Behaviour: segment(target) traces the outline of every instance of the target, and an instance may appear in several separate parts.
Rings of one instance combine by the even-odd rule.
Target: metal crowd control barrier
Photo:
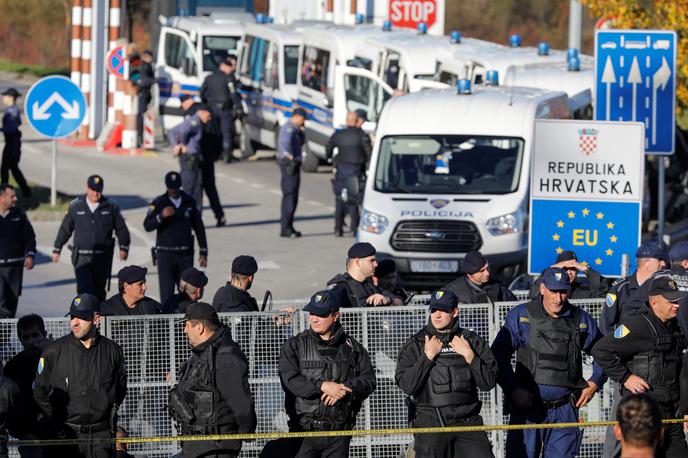
[[[172,436],[177,433],[167,413],[167,397],[169,389],[176,381],[179,367],[188,358],[190,350],[179,315],[108,317],[102,320],[101,332],[121,345],[124,350],[129,370],[127,398],[120,409],[119,423],[129,431],[130,437]],[[405,341],[424,326],[428,321],[427,296],[417,296],[410,306],[343,309],[341,321],[346,331],[368,349],[377,374],[377,389],[365,403],[358,417],[356,429],[408,428],[405,396],[396,386],[394,376],[397,353]],[[287,431],[287,417],[283,409],[284,397],[278,374],[278,361],[281,345],[288,338],[309,327],[308,315],[301,312],[292,315],[274,311],[253,313],[221,314],[221,320],[228,326],[249,360],[249,380],[256,407],[258,422],[257,432]],[[509,309],[518,303],[461,305],[459,317],[461,325],[475,331],[490,343],[494,340]],[[353,438],[351,445],[351,456],[357,458],[396,458],[404,455],[412,436],[365,436]],[[508,419],[502,415],[502,392],[498,389],[481,393],[483,403],[482,414],[485,424],[504,424]],[[611,390],[607,388],[581,411],[581,420],[598,421],[611,418]],[[16,336],[16,320],[0,320],[0,356],[5,362],[21,349]],[[168,457],[179,451],[175,443],[144,443],[130,446],[129,452],[137,456]],[[586,428],[581,457],[599,457],[604,437],[604,427]],[[45,319],[48,332],[56,338],[70,332],[67,318]],[[490,437],[496,456],[504,456],[505,431],[490,431]],[[244,443],[241,457],[258,457],[266,441]],[[596,318],[603,303],[601,300],[574,301],[587,310]]]

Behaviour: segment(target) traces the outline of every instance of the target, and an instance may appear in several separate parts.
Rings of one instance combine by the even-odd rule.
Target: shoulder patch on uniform
[[[606,296],[605,302],[608,307],[612,307],[615,303],[617,299],[617,295],[612,293],[608,293]]]
[[[196,119],[192,119],[189,121],[191,126],[196,127],[199,123]]]
[[[524,323],[529,323],[529,317],[527,316],[520,316],[519,318],[519,322]]]
[[[614,337],[618,339],[623,338],[628,335],[630,334],[630,330],[624,325],[623,324],[616,328],[614,332]]]
[[[78,197],[75,198],[70,201],[70,206],[76,205],[79,202],[80,198]]]
[[[586,323],[579,323],[579,329],[588,329],[588,324]]]
[[[40,375],[43,371],[45,366],[45,361],[44,357],[41,357],[39,360],[37,369],[37,373]]]
[[[150,204],[152,205],[149,205],[148,213],[150,214],[155,211],[156,206],[154,204]]]

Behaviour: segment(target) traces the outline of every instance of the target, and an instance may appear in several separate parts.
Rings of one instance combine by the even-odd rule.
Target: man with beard
[[[517,299],[510,290],[499,281],[491,277],[490,266],[488,260],[478,251],[472,251],[467,253],[460,268],[465,274],[446,286],[445,289],[452,291],[456,296],[459,303],[471,304],[482,303],[493,303],[499,301],[514,301]]]

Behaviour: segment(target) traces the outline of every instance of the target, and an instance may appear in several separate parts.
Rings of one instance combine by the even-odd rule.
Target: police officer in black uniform
[[[577,256],[572,250],[566,250],[559,254],[556,259],[556,263],[550,267],[563,268],[569,276],[571,282],[570,299],[582,299],[599,298],[604,297],[609,289],[609,285],[608,280],[603,277],[596,271],[586,264],[579,263]],[[537,299],[539,295],[539,286],[542,280],[540,276],[533,284],[530,291],[530,299]],[[579,271],[585,275],[585,281],[579,281],[578,276]]]
[[[231,337],[229,329],[220,322],[217,314],[210,304],[201,302],[188,305],[184,318],[184,330],[191,346],[192,354],[186,363],[181,367],[177,383],[170,392],[169,401],[169,411],[171,416],[178,424],[182,435],[228,434],[235,433],[241,434],[254,433],[257,423],[253,400],[248,381],[248,361],[239,346]],[[241,448],[241,441],[226,440],[224,441],[197,441],[181,443],[182,451],[181,456],[185,458],[207,457],[226,458],[237,457]]]
[[[665,418],[676,418],[680,394],[680,375],[682,368],[683,352],[688,346],[688,340],[681,333],[676,319],[679,309],[679,303],[685,296],[669,276],[663,275],[650,280],[647,307],[634,314],[622,317],[621,323],[612,333],[607,335],[596,343],[592,352],[596,362],[602,366],[606,374],[619,384],[620,391],[617,396],[629,393],[647,393],[659,403]],[[688,457],[688,447],[680,424],[667,424],[660,449],[662,457]],[[618,456],[618,443],[613,451],[608,441],[604,456]]]
[[[22,291],[23,269],[32,270],[34,263],[36,244],[36,238],[33,228],[24,211],[16,206],[17,198],[14,188],[8,184],[0,184],[0,318],[13,318],[16,313],[19,297]]]
[[[44,439],[64,438],[85,439],[115,437],[117,408],[124,400],[127,389],[127,374],[123,350],[117,343],[101,335],[98,330],[100,301],[93,295],[85,293],[74,297],[69,310],[71,333],[47,345],[44,350],[38,364],[33,394],[40,411],[39,421]],[[113,448],[113,443],[90,443],[71,446],[60,446],[45,450],[45,457],[65,457],[110,458]]]
[[[232,93],[230,87],[234,84],[229,75],[234,71],[234,61],[227,58],[224,61],[220,62],[218,70],[207,76],[201,86],[200,91],[201,100],[210,107],[214,119],[219,127],[222,134],[222,144],[223,158],[231,157],[233,149],[232,128],[234,107]]]
[[[17,384],[3,373],[0,373],[0,457],[5,458],[9,457],[9,453],[7,441],[9,434],[15,437],[20,438],[26,437],[26,420],[25,401]],[[26,452],[25,448],[22,452]],[[2,368],[0,363],[0,369]]]
[[[666,271],[675,282],[679,290],[685,293],[688,293],[688,241],[680,241],[673,245],[669,251],[670,268]],[[688,337],[688,294],[680,301],[678,321],[680,327],[684,335]]]
[[[478,396],[478,389],[488,391],[496,387],[497,363],[489,347],[483,339],[475,333],[460,326],[458,320],[458,298],[450,291],[441,290],[432,294],[429,305],[430,321],[424,328],[407,340],[399,352],[395,379],[402,391],[413,398],[415,405],[414,427],[477,426],[484,425],[480,413],[482,404]],[[416,435],[414,449],[417,456],[432,458],[444,458],[456,456],[469,456],[475,458],[494,457],[486,432],[449,433]]]
[[[240,255],[233,260],[231,269],[230,280],[226,285],[218,289],[213,299],[212,306],[219,312],[255,312],[259,311],[257,301],[248,292],[252,285],[258,266],[254,257],[247,255]]]
[[[326,146],[326,159],[332,159],[334,176],[332,181],[333,191],[335,195],[335,236],[341,237],[343,233],[343,227],[345,214],[350,214],[352,233],[355,235],[358,226],[360,197],[363,188],[367,167],[372,151],[370,137],[360,127],[366,119],[366,114],[361,109],[361,113],[353,111],[347,113],[345,129],[335,132],[330,138]]]
[[[53,262],[59,262],[62,247],[73,234],[72,261],[75,271],[78,294],[89,292],[101,300],[105,299],[107,281],[110,276],[114,246],[113,231],[116,235],[119,243],[119,260],[126,260],[128,256],[130,237],[128,229],[117,204],[102,195],[104,184],[103,179],[98,175],[91,175],[87,181],[86,195],[73,200],[63,220],[54,243],[52,258]]]
[[[445,289],[452,291],[458,299],[459,303],[471,304],[482,303],[493,303],[499,301],[514,301],[517,299],[510,290],[502,283],[498,280],[491,277],[489,262],[479,251],[471,251],[465,255],[461,268],[462,271],[465,275],[458,278],[454,281],[445,286]]]
[[[302,160],[302,149],[305,142],[305,136],[303,128],[307,115],[305,110],[299,107],[293,109],[291,117],[280,129],[278,137],[277,154],[277,160],[280,168],[282,197],[280,220],[280,236],[292,238],[301,237],[301,232],[295,230],[293,225],[295,212],[298,202],[300,183],[300,171]]]
[[[197,302],[203,297],[204,289],[208,282],[208,277],[201,271],[193,267],[191,267],[182,272],[179,287],[179,293],[172,295],[163,306],[163,313],[185,313],[188,306],[192,303]]]
[[[666,248],[662,242],[650,241],[642,244],[636,251],[636,262],[637,268],[634,273],[613,283],[607,294],[605,302],[606,306],[602,308],[600,319],[600,329],[604,335],[610,334],[625,317],[634,315],[643,309],[648,297],[649,278],[654,274],[665,267],[665,260],[667,256]]]
[[[147,289],[146,284],[146,280],[147,268],[134,265],[130,265],[122,268],[118,273],[118,289],[119,293],[112,296],[101,304],[101,315],[106,316],[151,315],[153,315],[161,313],[161,306],[159,302],[145,295]]]
[[[279,363],[279,373],[285,393],[285,406],[289,419],[290,431],[324,431],[349,430],[354,426],[357,414],[366,398],[372,394],[376,386],[375,372],[367,351],[360,343],[345,333],[339,321],[342,296],[338,291],[329,290],[316,293],[302,311],[309,312],[310,328],[289,339],[282,346]],[[349,456],[350,436],[337,437],[309,437],[302,441],[297,457],[311,457],[318,456],[334,458]]]
[[[22,134],[18,127],[22,124],[20,112],[16,102],[20,94],[15,88],[9,88],[2,92],[3,99],[3,103],[8,107],[2,117],[2,130],[5,140],[0,167],[0,182],[5,183],[9,183],[9,172],[11,171],[14,178],[21,190],[24,197],[30,197],[32,193],[23,174],[19,168],[19,164],[21,156],[21,140]]]
[[[376,251],[372,244],[365,242],[357,242],[348,249],[347,269],[345,273],[337,275],[328,281],[328,288],[342,290],[345,297],[342,307],[358,307],[388,305],[401,305],[401,299],[389,292],[383,290],[374,285],[372,280],[377,264],[375,257]]]
[[[181,277],[181,272],[193,266],[194,243],[193,230],[198,240],[200,254],[199,259],[199,265],[203,268],[207,266],[207,260],[208,250],[204,225],[194,199],[181,190],[181,178],[178,172],[168,172],[165,177],[167,192],[154,200],[144,221],[144,229],[149,232],[157,230],[155,250],[158,268],[161,302],[165,304],[172,294]]]
[[[139,69],[139,78],[136,83],[138,108],[137,115],[137,124],[138,144],[143,146],[144,116],[152,99],[152,86],[156,83],[155,72],[153,66],[153,53],[149,50],[145,50],[142,54]]]

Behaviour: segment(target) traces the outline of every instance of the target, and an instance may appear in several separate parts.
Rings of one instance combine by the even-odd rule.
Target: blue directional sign
[[[675,137],[676,65],[676,33],[671,31],[626,30],[598,30],[596,33],[595,52],[596,97],[595,120],[624,121],[635,121],[644,123],[646,135],[645,149],[646,153],[659,154],[673,154]]]
[[[51,138],[60,138],[68,136],[79,128],[86,114],[86,102],[83,94],[77,85],[68,78],[62,76],[52,75],[41,79],[32,86],[27,94],[25,101],[25,112],[29,123],[38,133]]]

